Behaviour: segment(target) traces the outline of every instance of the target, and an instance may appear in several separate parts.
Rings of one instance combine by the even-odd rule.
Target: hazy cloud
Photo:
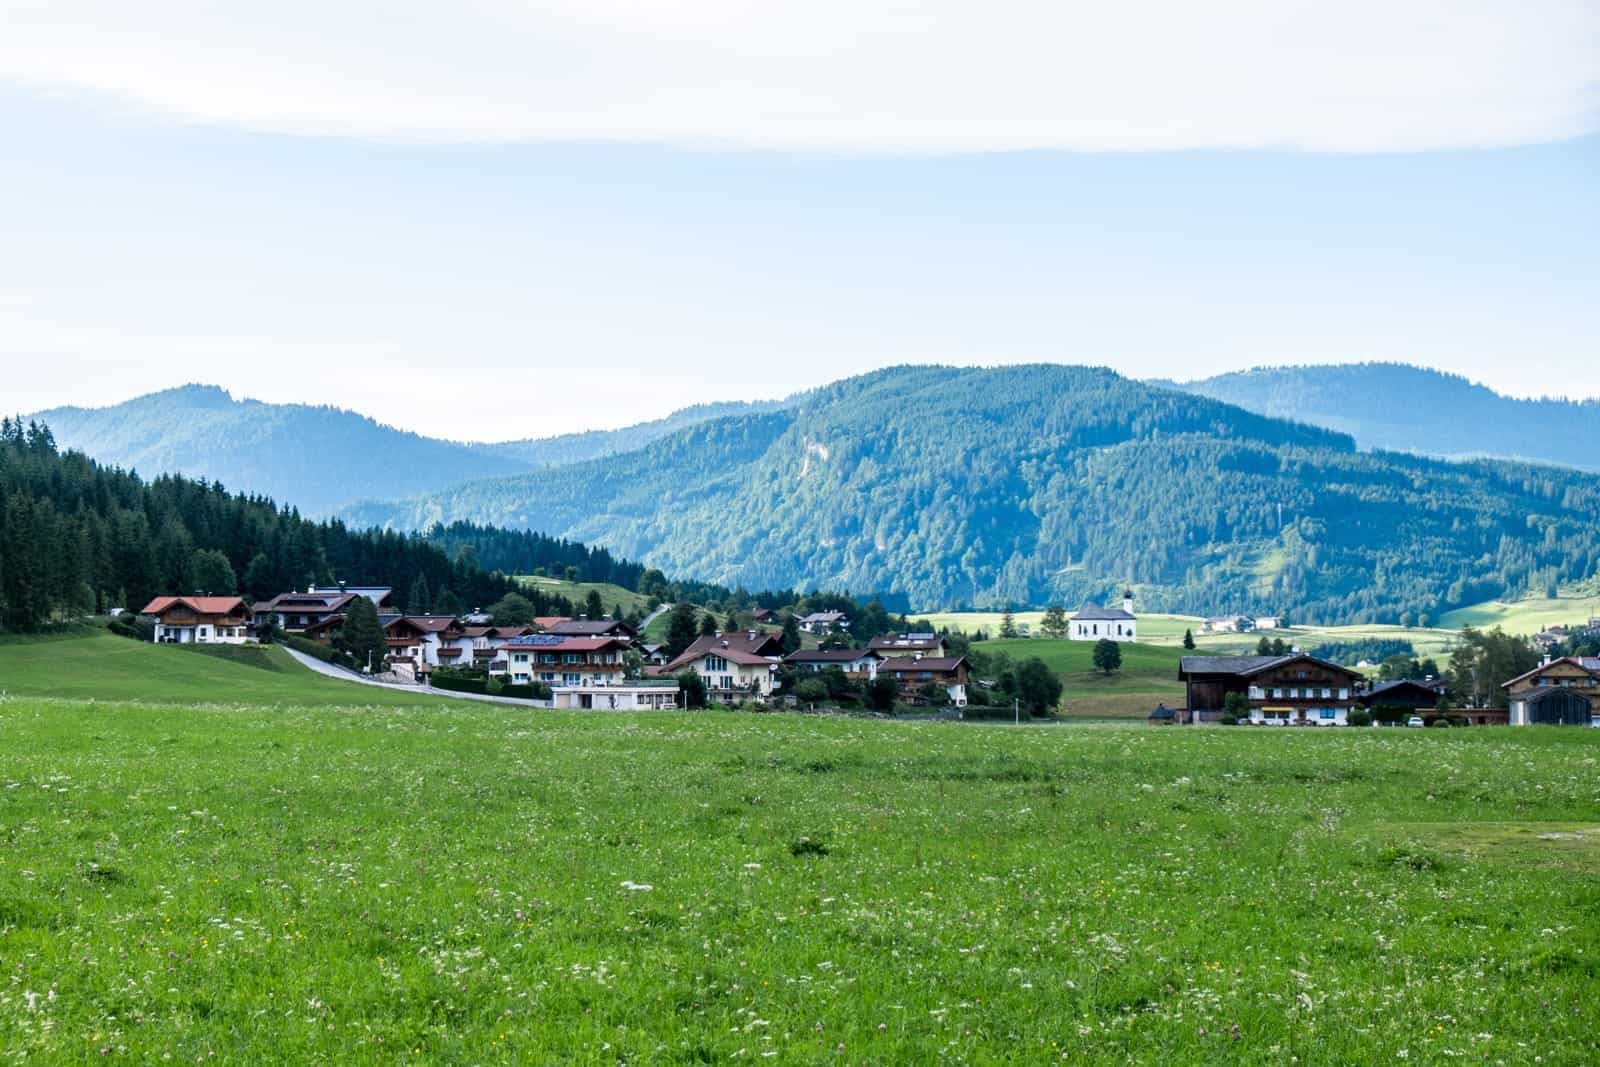
[[[1600,3],[1527,0],[1269,0],[1204,3],[898,0],[778,2],[754,0],[591,0],[338,3],[280,0],[263,5],[195,0],[0,0],[0,78],[170,118],[290,133],[417,141],[611,140],[857,150],[954,151],[1057,148],[1097,151],[1274,146],[1323,151],[1396,151],[1541,142],[1576,136],[1600,126]]]

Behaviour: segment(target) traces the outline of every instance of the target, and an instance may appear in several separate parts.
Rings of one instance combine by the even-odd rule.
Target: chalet
[[[656,672],[663,675],[693,670],[702,678],[709,696],[724,700],[753,699],[763,701],[778,687],[778,669],[783,657],[781,641],[777,636],[754,631],[722,633],[700,637],[682,653]]]
[[[556,635],[574,637],[610,637],[630,642],[637,637],[636,631],[625,622],[609,619],[564,619],[544,627],[544,632]]]
[[[1185,683],[1191,722],[1218,721],[1224,713],[1228,695],[1237,693],[1247,698],[1250,723],[1274,725],[1345,725],[1358,700],[1356,692],[1364,677],[1352,669],[1302,653],[1279,656],[1181,657],[1179,679]]]
[[[443,662],[449,662],[450,656],[442,661],[439,653],[441,649],[455,645],[465,630],[455,616],[407,615],[385,615],[378,616],[384,631],[391,666],[403,672],[424,677]]]
[[[930,683],[944,687],[953,706],[964,707],[967,703],[967,686],[969,682],[969,665],[964,657],[895,656],[885,659],[878,667],[878,673],[893,678],[897,685],[901,699],[909,703],[924,702],[922,691]]]
[[[656,709],[677,707],[680,689],[673,679],[628,679],[625,655],[632,645],[628,638],[611,636],[573,636],[535,632],[506,643],[501,650],[505,673],[513,684],[541,682],[551,687],[553,705],[558,708],[618,710]]]
[[[1253,620],[1245,616],[1239,615],[1231,615],[1206,618],[1201,623],[1201,633],[1225,633],[1244,632],[1250,630],[1253,625]]]
[[[647,643],[638,646],[644,663],[653,666],[664,666],[670,659],[666,645],[661,643]]]
[[[817,649],[813,650],[799,650],[784,657],[784,663],[799,672],[818,672],[837,667],[849,678],[859,681],[871,681],[876,678],[879,665],[885,657],[873,650],[842,649]]]
[[[442,635],[436,654],[439,665],[487,668],[499,658],[503,660],[501,651],[509,642],[531,635],[536,631],[530,626],[463,625],[459,633],[447,637]]]
[[[922,656],[943,657],[946,651],[944,641],[938,634],[929,632],[919,632],[882,636],[869,639],[868,650],[877,653],[885,658]]]
[[[155,597],[140,613],[155,618],[155,643],[242,644],[253,639],[248,636],[249,615],[242,599],[237,597],[183,596]]]
[[[1545,662],[1535,669],[1503,684],[1508,693],[1509,724],[1514,725],[1600,725],[1600,657],[1566,657]]]
[[[798,625],[801,630],[816,635],[824,635],[836,628],[845,630],[850,625],[851,619],[846,613],[832,611],[811,613],[803,617],[798,621]]]
[[[272,618],[279,628],[288,632],[303,633],[314,629],[325,633],[334,620],[341,621],[351,602],[361,595],[373,600],[380,614],[392,611],[389,589],[381,587],[353,587],[346,589],[313,586],[305,592],[292,591],[280,594],[266,601],[257,602],[252,608],[252,624],[259,628]]]
[[[1378,683],[1359,694],[1360,703],[1366,708],[1371,709],[1380,707],[1399,708],[1418,713],[1435,711],[1443,691],[1443,683],[1411,680],[1397,680]]]
[[[1129,591],[1124,597],[1122,609],[1107,609],[1090,602],[1069,620],[1069,637],[1075,641],[1096,641],[1107,639],[1117,642],[1133,642],[1136,638],[1136,617],[1133,613],[1133,594]]]
[[[779,622],[778,613],[770,609],[764,608],[756,608],[751,613],[753,621],[759,624],[770,624]]]

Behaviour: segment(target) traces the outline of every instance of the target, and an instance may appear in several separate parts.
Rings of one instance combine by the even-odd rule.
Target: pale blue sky
[[[0,351],[8,410],[114,402],[154,388],[204,380],[265,400],[335,402],[435,436],[498,439],[630,423],[697,401],[776,396],[887,363],[1060,361],[1105,364],[1137,377],[1192,377],[1264,363],[1399,359],[1460,372],[1509,393],[1600,396],[1600,152],[1593,103],[1549,130],[1494,131],[1485,147],[1454,129],[1446,147],[1404,152],[1397,145],[1236,148],[1221,134],[1182,150],[1039,149],[923,144],[873,151],[827,144],[759,144],[735,131],[720,148],[674,136],[579,142],[534,135],[386,136],[225,115],[181,115],[153,100],[6,80],[0,57]]]

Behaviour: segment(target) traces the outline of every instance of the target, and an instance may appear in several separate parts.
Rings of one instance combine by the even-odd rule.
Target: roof
[[[544,629],[550,633],[579,636],[596,636],[620,631],[631,636],[635,631],[627,624],[619,620],[604,619],[598,620],[579,620],[567,619],[547,625]]]
[[[409,615],[400,617],[423,632],[437,633],[459,624],[459,620],[454,616],[414,615]]]
[[[719,655],[733,662],[748,665],[776,662],[782,655],[782,643],[775,635],[746,632],[731,632],[700,637],[666,665],[666,670],[676,670],[708,654]]]
[[[800,621],[804,623],[823,622],[835,622],[849,618],[846,613],[835,611],[819,612],[809,614],[803,617]]]
[[[1381,682],[1359,696],[1363,702],[1369,705],[1380,702],[1385,695],[1398,695],[1397,691],[1415,689],[1434,699],[1438,699],[1440,682],[1431,683],[1418,680],[1407,679]]]
[[[1543,664],[1502,684],[1501,688],[1507,688],[1516,683],[1536,676],[1552,667],[1565,664],[1576,667],[1592,674],[1600,675],[1600,658],[1586,657],[1562,657]]]
[[[890,635],[871,638],[868,643],[868,650],[895,649],[923,650],[942,646],[942,640],[937,634],[912,634]]]
[[[143,610],[141,614],[158,615],[179,604],[188,605],[196,614],[211,615],[227,615],[237,609],[242,611],[244,606],[241,598],[221,596],[164,596],[154,598]]]
[[[614,646],[626,648],[628,642],[613,637],[599,636],[582,637],[578,636],[543,635],[535,634],[508,642],[504,647],[508,650],[548,652],[583,652],[604,650]]]
[[[878,653],[871,650],[849,649],[815,649],[811,650],[799,650],[784,657],[786,662],[818,662],[847,663],[870,657],[876,659],[882,658]]]
[[[1071,617],[1072,621],[1133,621],[1137,618],[1132,614],[1119,608],[1115,609],[1108,609],[1091,602]]]
[[[561,616],[536,616],[532,621],[536,625],[543,629],[547,629],[559,623],[570,621],[569,617]]]
[[[280,611],[289,605],[299,605],[301,609],[324,610],[339,610],[355,598],[358,594],[348,593],[342,594],[302,593],[292,591],[287,593],[282,593],[263,603],[259,602],[253,607],[256,612],[271,611]]]
[[[965,657],[892,657],[884,661],[879,668],[879,672],[900,673],[923,671],[942,673],[953,672],[966,663]]]
[[[1324,668],[1333,670],[1352,678],[1361,678],[1359,672],[1339,664],[1304,653],[1292,653],[1280,656],[1243,656],[1221,657],[1186,656],[1180,658],[1180,679],[1190,675],[1205,675],[1218,674],[1240,676],[1252,676],[1271,669],[1299,661],[1310,661]]]

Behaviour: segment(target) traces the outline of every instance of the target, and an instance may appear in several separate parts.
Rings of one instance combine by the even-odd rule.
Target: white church
[[[1122,609],[1104,608],[1091,602],[1070,618],[1069,639],[1076,641],[1096,641],[1107,639],[1117,642],[1135,642],[1137,621],[1133,611],[1133,593],[1129,591],[1124,594]]]

